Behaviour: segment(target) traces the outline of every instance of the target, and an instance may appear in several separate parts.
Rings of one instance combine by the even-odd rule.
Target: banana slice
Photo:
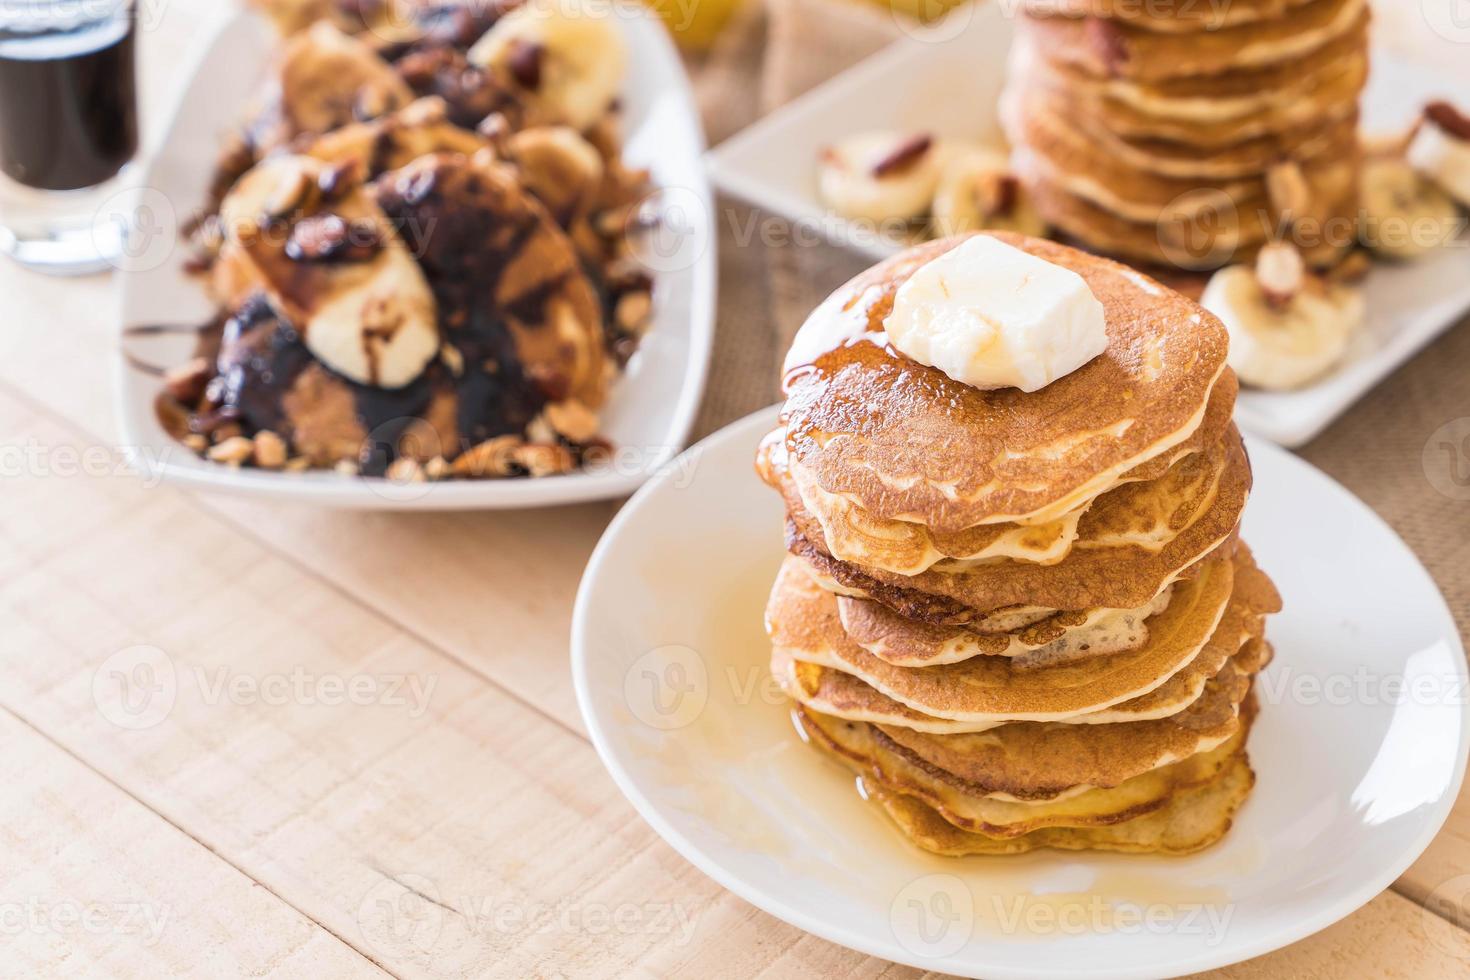
[[[1470,120],[1447,102],[1434,102],[1425,108],[1423,119],[1407,149],[1407,160],[1414,169],[1437,184],[1462,205],[1470,207]]]
[[[879,223],[914,220],[928,211],[938,186],[941,170],[940,153],[931,135],[876,131],[853,136],[823,150],[818,165],[818,188],[821,199],[832,210],[848,218]]]
[[[569,126],[546,126],[525,129],[511,135],[506,142],[506,153],[516,165],[526,189],[541,201],[563,227],[569,227],[575,219],[585,214],[602,183],[605,169],[603,160],[596,148]]]
[[[397,110],[414,100],[414,94],[394,69],[363,41],[343,33],[326,21],[319,21],[287,43],[279,71],[279,112],[288,137],[303,133],[323,133],[361,119],[375,118]]]
[[[221,204],[226,241],[215,269],[217,290],[232,307],[253,293],[264,291],[278,311],[296,328],[310,352],[335,372],[361,384],[393,389],[415,381],[440,347],[436,301],[421,268],[381,208],[363,187],[332,178],[335,170],[323,162],[303,156],[273,155],[245,175]]]
[[[525,93],[528,104],[539,111],[532,121],[539,124],[564,124],[584,132],[604,115],[617,97],[626,67],[627,54],[624,42],[608,8],[599,9],[584,0],[534,0],[502,17],[469,51],[469,61],[493,72],[508,88]]]
[[[979,230],[1004,230],[1042,238],[1046,232],[1046,225],[1030,198],[1011,170],[1006,155],[999,151],[982,147],[966,147],[947,152],[932,207],[935,233],[937,237]]]
[[[1454,201],[1434,184],[1424,178],[1404,160],[1395,156],[1375,156],[1364,159],[1360,177],[1361,220],[1359,233],[1361,242],[1377,254],[1396,259],[1411,259],[1423,256],[1443,244],[1455,234],[1460,225],[1460,217]]]
[[[1275,244],[1264,247],[1255,268],[1239,264],[1220,270],[1209,280],[1200,303],[1222,320],[1232,340],[1228,359],[1243,383],[1266,389],[1285,390],[1297,388],[1321,376],[1342,358],[1353,335],[1364,319],[1365,305],[1360,289],[1346,284],[1328,284],[1306,276],[1300,253],[1291,245]]]

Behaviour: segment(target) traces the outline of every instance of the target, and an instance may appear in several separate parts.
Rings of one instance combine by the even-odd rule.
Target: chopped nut
[[[451,469],[447,461],[441,456],[436,456],[428,461],[424,466],[425,476],[430,480],[440,480],[450,475]]]
[[[426,96],[415,101],[403,109],[396,117],[405,126],[421,126],[444,122],[448,117],[448,103],[440,96]]]
[[[266,217],[273,219],[282,218],[305,206],[314,190],[314,183],[305,170],[297,169],[284,178],[282,183],[268,198],[265,207]]]
[[[1020,186],[1018,178],[1014,175],[1006,172],[988,172],[978,177],[974,185],[976,202],[980,211],[987,216],[1007,217],[1014,213],[1020,197]]]
[[[169,395],[182,404],[193,405],[199,401],[212,374],[210,362],[203,357],[196,357],[186,364],[168,371],[165,375],[165,387]]]
[[[599,428],[599,420],[596,414],[576,398],[550,404],[545,409],[544,415],[553,430],[572,443],[584,443],[596,436]]]
[[[234,436],[219,443],[209,448],[206,455],[212,461],[236,465],[242,464],[252,456],[254,445],[251,439],[241,436]]]
[[[197,433],[190,433],[182,438],[182,444],[187,448],[197,454],[204,454],[208,447],[208,441],[206,437]]]
[[[526,440],[535,443],[555,443],[557,438],[555,429],[547,417],[547,413],[544,411],[531,420],[526,427]]]
[[[512,454],[514,461],[526,470],[532,477],[541,477],[568,472],[574,468],[575,461],[571,453],[564,447],[557,445],[523,444],[515,449]]]
[[[1302,289],[1305,281],[1305,267],[1301,253],[1291,244],[1283,242],[1273,242],[1263,247],[1256,258],[1255,274],[1267,304],[1278,309],[1287,306]]]
[[[256,433],[254,440],[254,456],[257,466],[264,470],[277,470],[284,466],[287,455],[285,448],[285,440],[269,429],[263,429]]]
[[[311,465],[311,461],[309,457],[305,456],[296,456],[287,461],[284,467],[285,472],[297,473],[306,471]]]
[[[873,165],[871,169],[872,176],[880,178],[904,172],[912,167],[927,154],[933,145],[933,138],[928,134],[918,134],[903,141]]]
[[[467,450],[454,460],[450,470],[454,475],[479,477],[508,475],[514,470],[513,452],[523,441],[514,435],[503,435],[483,442]]]
[[[296,262],[357,262],[369,260],[380,252],[384,244],[380,229],[370,222],[348,222],[336,214],[323,214],[306,218],[295,225],[285,247],[286,256]]]
[[[390,464],[386,471],[386,477],[391,481],[404,483],[413,482],[424,482],[426,477],[423,469],[414,459],[407,457],[402,457]]]
[[[336,473],[346,476],[356,476],[359,472],[359,466],[357,462],[343,459],[337,462],[333,468]]]
[[[286,443],[278,434],[269,430],[262,430],[255,435],[253,442],[254,463],[263,469],[278,469],[285,465],[288,455]]]
[[[1311,191],[1301,167],[1293,160],[1274,165],[1267,171],[1265,180],[1267,192],[1272,206],[1284,223],[1291,223],[1304,214],[1311,204]]]
[[[228,421],[215,426],[209,433],[211,439],[216,445],[241,436],[243,431],[239,424],[233,421]]]
[[[614,319],[617,326],[625,332],[633,334],[641,334],[647,326],[651,315],[651,294],[641,290],[624,294],[618,299],[614,311]]]
[[[445,343],[441,346],[440,355],[441,360],[455,377],[462,377],[464,372],[464,362],[462,353],[453,344]]]
[[[326,200],[335,200],[352,187],[361,182],[361,176],[357,161],[354,159],[337,166],[328,168],[322,171],[317,180],[318,188]]]

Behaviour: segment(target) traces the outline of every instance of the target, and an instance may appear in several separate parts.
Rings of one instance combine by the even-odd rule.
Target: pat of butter
[[[985,235],[977,235],[917,269],[898,291],[884,328],[893,347],[913,359],[942,371],[956,381],[984,390],[1012,387],[1028,392],[1037,390],[1093,360],[1106,349],[1105,310],[1079,274]]]

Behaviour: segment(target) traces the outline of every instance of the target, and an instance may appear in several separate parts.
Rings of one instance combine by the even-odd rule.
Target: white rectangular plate
[[[1006,12],[1013,4],[972,4],[928,32],[915,32],[759,121],[706,155],[713,180],[720,189],[880,260],[904,247],[834,216],[818,199],[814,166],[821,148],[855,132],[885,128],[924,131],[939,135],[999,142],[1001,134],[996,110],[1014,27]],[[1366,282],[1368,320],[1342,365],[1317,383],[1296,392],[1243,391],[1236,413],[1242,427],[1285,446],[1298,446],[1312,439],[1370,389],[1470,309],[1470,277],[1463,238],[1432,257],[1408,266],[1376,265]],[[1443,79],[1377,49],[1363,107],[1363,126],[1369,132],[1395,131],[1411,123],[1424,103],[1453,89]]]
[[[462,481],[410,485],[325,472],[290,474],[234,469],[199,459],[168,437],[153,412],[159,379],[130,365],[120,352],[115,361],[116,396],[122,443],[134,465],[146,474],[201,489],[311,502],[340,507],[453,510],[530,507],[624,496],[668,464],[683,446],[702,396],[713,332],[716,261],[709,188],[701,158],[705,141],[685,72],[661,24],[644,12],[619,7],[614,10],[629,49],[629,71],[621,98],[628,163],[649,168],[658,193],[649,205],[678,219],[676,248],[662,248],[655,278],[654,323],[624,375],[616,382],[603,415],[604,431],[617,448],[610,463],[595,470],[539,479]],[[204,201],[221,140],[240,119],[263,74],[276,39],[258,17],[244,12],[226,20],[217,34],[201,44],[200,55],[160,149],[146,167],[137,196],[119,210],[133,226],[135,254],[123,262],[121,325],[198,324],[214,313],[197,280],[184,274],[178,228]],[[173,335],[147,343],[146,358],[152,364],[182,364],[192,355],[193,337]]]

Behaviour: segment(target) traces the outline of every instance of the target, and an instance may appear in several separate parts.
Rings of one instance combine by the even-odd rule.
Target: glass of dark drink
[[[0,251],[28,267],[56,274],[83,274],[108,268],[122,251],[123,233],[115,224],[98,221],[99,208],[122,189],[124,169],[139,149],[135,75],[135,0],[0,0]]]

